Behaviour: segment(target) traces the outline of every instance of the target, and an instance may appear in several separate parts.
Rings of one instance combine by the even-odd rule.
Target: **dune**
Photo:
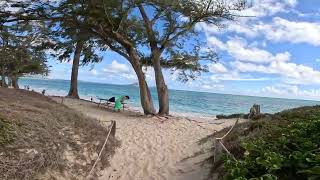
[[[39,93],[0,87],[0,179],[57,179],[61,180],[66,179],[85,179],[88,175],[106,138],[106,134],[109,130],[107,126],[101,124],[95,119],[84,116],[78,112],[63,105],[57,103]],[[107,146],[100,157],[102,159],[91,173],[91,177],[97,177],[96,174],[102,169],[109,165],[109,160],[119,143],[114,137],[110,137],[108,141]]]
[[[121,141],[121,147],[117,148],[115,154],[110,160],[110,166],[100,172],[100,179],[121,180],[147,180],[170,179],[184,180],[203,179],[207,178],[210,168],[201,163],[209,156],[205,153],[198,153],[205,149],[209,149],[209,144],[199,145],[198,141],[207,136],[226,127],[231,126],[236,119],[204,121],[191,120],[183,117],[171,117],[167,119],[158,117],[146,117],[139,113],[130,111],[114,112],[111,108],[99,107],[95,104],[90,102],[65,98],[63,104],[90,117],[95,118],[101,121],[108,121],[112,120],[116,121],[117,126],[116,133],[116,138]],[[61,99],[55,98],[56,101],[61,102]]]

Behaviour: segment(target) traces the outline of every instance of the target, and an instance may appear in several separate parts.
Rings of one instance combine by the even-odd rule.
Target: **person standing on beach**
[[[114,110],[120,111],[123,107],[124,102],[125,100],[129,100],[131,98],[128,96],[120,96],[120,97],[116,99],[114,108],[116,109]]]

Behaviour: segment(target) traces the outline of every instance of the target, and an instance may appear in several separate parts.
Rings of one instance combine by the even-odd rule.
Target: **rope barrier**
[[[218,162],[219,156],[218,158],[220,151],[221,153],[223,149],[224,151],[228,153],[227,154],[231,155],[231,157],[235,160],[236,160],[232,153],[230,153],[230,151],[225,147],[223,143],[223,139],[228,135],[230,134],[230,133],[235,127],[238,124],[239,120],[238,118],[234,124],[225,135],[220,138],[215,138],[214,141],[214,148],[215,146],[214,153],[214,163]]]
[[[94,169],[100,158],[100,155],[101,157],[103,151],[105,147],[109,137],[113,128],[113,126],[115,122],[116,121],[112,121],[112,124],[111,125],[108,133],[104,143],[95,162],[93,165],[93,166],[90,171],[87,177],[86,176],[86,180],[90,178],[91,174],[92,174]]]

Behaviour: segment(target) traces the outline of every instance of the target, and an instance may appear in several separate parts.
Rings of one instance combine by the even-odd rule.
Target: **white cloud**
[[[294,8],[297,4],[297,0],[251,0],[251,6],[245,10],[241,11],[233,12],[236,14],[244,17],[236,19],[238,21],[225,22],[226,28],[218,28],[217,26],[204,23],[200,23],[196,25],[197,30],[203,30],[206,34],[210,34],[214,33],[214,34],[222,32],[235,32],[240,34],[244,34],[249,37],[256,37],[259,33],[255,26],[258,22],[259,18],[268,16],[272,16],[278,13],[283,12],[289,12],[294,11]]]
[[[220,74],[212,75],[210,78],[210,80],[214,82],[227,81],[262,81],[271,80],[268,78],[258,78],[252,77],[249,75],[242,75],[237,71],[232,71],[232,72],[224,74]]]
[[[95,76],[97,76],[99,74],[97,70],[93,69],[89,71]]]
[[[228,72],[227,68],[222,64],[220,63],[214,63],[207,65],[209,66],[209,70],[210,72],[219,73],[226,73]]]
[[[248,72],[246,73],[254,72],[258,72],[268,74],[276,74],[281,76],[286,83],[291,84],[320,84],[320,71],[318,71],[310,67],[303,65],[295,64],[295,63],[276,61],[272,62],[268,65],[261,65],[250,63],[246,63],[238,61],[237,61],[233,63],[234,67],[241,72]]]
[[[238,61],[236,61],[231,63],[234,67],[236,69],[240,71],[241,72],[256,72],[271,73],[275,73],[271,71],[269,71],[268,67],[267,67],[263,65],[259,65],[251,63],[246,63]]]
[[[229,55],[233,56],[234,61],[230,63],[233,69],[231,69],[229,74],[223,74],[217,75],[213,75],[211,79],[214,80],[259,80],[259,78],[243,77],[243,75],[239,75],[238,71],[241,73],[252,73],[257,72],[267,74],[272,74],[279,75],[283,81],[289,84],[311,84],[313,83],[320,84],[320,71],[308,66],[294,63],[291,60],[291,54],[288,52],[282,52],[273,54],[266,50],[256,47],[258,43],[252,43],[248,45],[247,41],[243,39],[238,37],[232,38],[225,43],[214,37],[208,40],[208,46],[212,46],[227,51]],[[216,72],[212,67],[213,65],[208,66],[212,72]]]
[[[101,70],[104,72],[106,76],[113,79],[126,80],[133,81],[137,81],[137,77],[131,66],[127,65],[129,64],[124,64],[120,63],[115,60],[113,60],[111,64],[109,64],[104,68]]]
[[[228,52],[236,59],[240,61],[253,62],[264,63],[274,61],[287,61],[291,55],[287,52],[286,52],[274,55],[267,51],[254,47],[247,47],[247,43],[244,40],[237,38],[230,40],[227,42]]]
[[[292,12],[300,17],[315,17],[320,16],[320,12],[315,12],[317,11],[313,12],[301,12],[297,10],[292,10]]]
[[[298,12],[293,8],[297,5],[297,0],[252,0],[252,7],[238,13],[244,16],[250,16],[248,17],[238,18],[237,21],[227,22],[226,24],[226,28],[218,28],[217,26],[203,23],[197,25],[198,29],[203,30],[207,37],[207,41],[213,41],[217,40],[211,37],[220,33],[232,32],[244,35],[249,38],[253,38],[261,36],[270,41],[275,42],[303,43],[310,44],[316,46],[320,46],[320,23],[317,22],[299,21],[288,20],[280,17],[274,17],[271,22],[268,23],[260,21],[262,17],[271,16],[275,15],[280,12],[284,12],[294,14]],[[216,41],[216,45],[221,48],[224,47]]]
[[[270,24],[261,24],[256,26],[257,29],[264,35],[266,39],[277,42],[281,42],[302,43],[306,43],[311,44],[315,46],[320,46],[320,23],[312,22],[307,22],[291,21],[278,17],[274,17],[272,23]]]
[[[224,89],[224,85],[217,81],[216,82],[211,79],[207,76],[201,76],[195,81],[189,81],[185,84],[189,87],[189,90],[194,89],[192,90],[201,91],[205,91],[209,92],[216,91],[222,91]]]
[[[209,37],[207,38],[207,42],[208,46],[213,46],[218,48],[222,50],[225,50],[227,48],[225,44],[214,36]]]
[[[277,13],[282,12],[286,12],[290,10],[296,6],[297,4],[297,0],[252,0],[252,6],[249,8],[245,9],[245,10],[240,12],[239,14],[244,16],[261,17],[274,15]]]
[[[115,60],[113,60],[111,64],[107,65],[107,67],[103,69],[103,72],[113,74],[131,74],[133,73],[132,68],[130,68],[127,64],[123,64],[119,63]]]
[[[285,85],[281,84],[279,85],[271,86],[267,86],[263,88],[261,92],[268,95],[275,95],[281,97],[290,97],[310,99],[319,99],[320,97],[320,89],[307,89],[309,90],[304,89],[300,89],[298,86],[294,85]]]
[[[238,34],[242,34],[250,38],[261,36],[263,36],[268,40],[274,42],[306,43],[316,46],[320,46],[320,23],[315,22],[299,21],[290,21],[286,19],[278,17],[274,17],[271,23],[264,23],[260,21],[255,20],[245,21],[239,21],[239,23],[235,23],[233,22],[229,24],[227,28],[220,32],[224,33],[225,32],[234,32]],[[215,27],[206,25],[201,25],[205,30],[207,37],[208,42],[212,41],[214,43],[215,38],[211,38],[220,31]],[[215,42],[219,48],[224,46]]]
[[[220,49],[228,51],[229,54],[235,59],[239,61],[249,62],[262,63],[267,63],[275,61],[287,61],[290,59],[291,53],[287,52],[278,53],[274,55],[266,50],[260,49],[254,46],[254,44],[248,45],[246,40],[237,37],[233,38],[232,38],[225,43],[225,44],[214,37],[208,39],[208,45],[216,47]]]

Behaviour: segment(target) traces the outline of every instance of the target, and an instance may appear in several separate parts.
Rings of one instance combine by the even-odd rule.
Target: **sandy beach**
[[[93,103],[79,100],[68,99],[64,99],[64,104],[82,113],[87,116],[95,118],[101,121],[106,121],[115,120],[117,125],[116,136],[121,142],[121,147],[116,150],[115,154],[110,161],[111,166],[102,171],[99,179],[108,179],[113,180],[117,179],[126,180],[150,180],[171,179],[184,180],[203,179],[207,178],[209,167],[205,166],[200,165],[209,155],[209,153],[199,153],[209,148],[210,144],[199,145],[198,141],[208,135],[225,127],[231,126],[236,119],[203,121],[191,120],[185,117],[172,117],[168,118],[150,117],[145,117],[139,113],[130,111],[114,112],[112,108],[100,107]],[[61,102],[60,98],[54,98],[57,102]]]

